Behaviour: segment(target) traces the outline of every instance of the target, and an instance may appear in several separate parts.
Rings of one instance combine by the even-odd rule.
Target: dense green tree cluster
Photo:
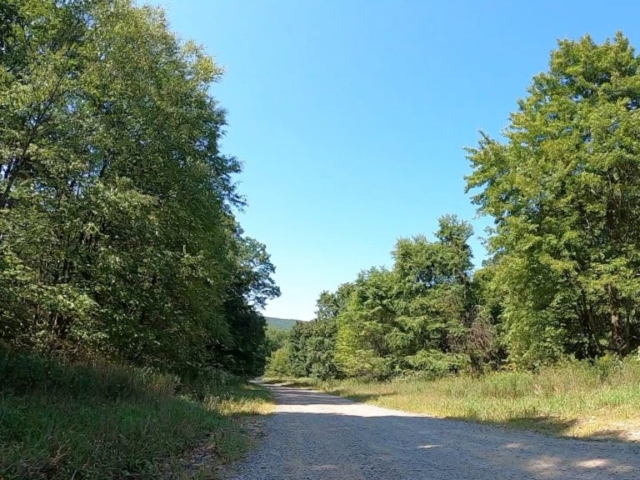
[[[258,374],[264,363],[264,320],[257,312],[266,300],[280,293],[270,277],[274,269],[262,244],[244,236],[232,212],[243,204],[231,178],[240,171],[239,161],[218,151],[225,121],[224,112],[208,92],[222,71],[196,44],[180,42],[168,29],[162,10],[135,6],[131,0],[5,0],[0,3],[0,342],[20,348],[101,356],[191,376],[210,366],[241,374]]]
[[[578,41],[561,41],[551,56],[549,71],[535,76],[526,96],[520,102],[500,140],[482,134],[478,147],[467,150],[472,169],[466,184],[480,213],[494,218],[487,245],[490,253],[482,268],[473,272],[467,240],[472,232],[467,224],[450,217],[443,218],[433,243],[422,237],[400,240],[395,248],[393,269],[369,269],[341,290],[349,293],[338,302],[325,304],[323,299],[338,297],[323,293],[319,312],[329,311],[335,326],[331,331],[310,325],[289,340],[288,350],[278,353],[281,366],[286,358],[292,374],[314,375],[313,359],[320,353],[331,358],[339,375],[384,378],[411,370],[436,375],[465,368],[481,369],[508,361],[512,367],[531,368],[569,356],[592,359],[605,355],[625,356],[640,347],[640,88],[640,59],[622,33],[613,39],[597,45],[588,35]],[[314,337],[315,332],[325,340],[319,343]]]
[[[382,379],[415,371],[431,377],[465,369],[479,371],[506,363],[527,369],[570,355],[580,358],[628,354],[640,348],[640,160],[640,59],[622,34],[599,45],[590,38],[560,42],[547,72],[537,75],[499,140],[483,134],[477,147],[467,150],[472,169],[466,183],[480,212],[495,219],[487,242],[489,257],[480,269],[473,271],[469,224],[452,216],[443,217],[432,241],[423,236],[400,239],[393,250],[393,266],[363,271],[355,280],[319,297],[316,322],[297,324],[286,338],[272,331],[268,340],[259,309],[279,292],[271,277],[274,270],[264,245],[244,235],[232,212],[244,205],[232,179],[241,169],[238,161],[218,151],[226,117],[208,90],[222,72],[194,43],[177,41],[160,10],[135,6],[131,0],[7,0],[0,3],[0,342],[18,348],[80,356],[95,355],[194,377],[208,367],[246,375],[260,373],[269,354],[271,371],[318,378],[363,377]]]
[[[490,308],[485,308],[476,301],[477,286],[472,277],[471,251],[467,242],[473,231],[469,224],[450,215],[441,218],[434,242],[423,236],[399,239],[393,252],[394,264],[392,269],[375,268],[362,272],[354,282],[341,285],[335,293],[323,292],[318,301],[317,319],[313,322],[297,324],[292,331],[284,349],[271,355],[269,372],[321,378],[364,377],[379,379],[419,371],[431,377],[466,368],[482,369],[499,360],[499,351]]]
[[[513,362],[529,365],[571,353],[581,357],[594,357],[610,352],[620,355],[628,354],[640,345],[640,229],[637,222],[640,212],[640,62],[626,38],[619,33],[614,40],[598,45],[588,36],[576,42],[562,41],[551,57],[550,70],[535,77],[526,98],[520,101],[501,142],[484,135],[478,148],[468,150],[474,171],[468,178],[468,188],[477,190],[474,200],[482,212],[495,218],[495,228],[489,244],[496,268],[494,283],[503,298],[506,338]]]

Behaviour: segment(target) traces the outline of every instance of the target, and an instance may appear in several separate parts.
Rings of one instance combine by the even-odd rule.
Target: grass
[[[383,383],[352,380],[321,382],[311,379],[295,379],[297,385],[312,387],[359,401],[384,407],[448,418],[480,422],[536,431],[558,436],[629,441],[640,441],[640,362],[633,360],[619,362],[609,359],[593,365],[581,362],[573,362],[543,369],[537,373],[525,372],[497,372],[478,377],[466,376],[449,377],[437,380],[401,379]]]
[[[250,446],[251,439],[238,416],[270,413],[271,401],[267,391],[258,386],[229,381],[211,389],[198,401],[187,395],[177,378],[134,369],[110,366],[65,365],[31,356],[0,351],[0,478],[8,480],[108,479],[194,478],[212,469],[214,465],[237,458]],[[194,465],[189,458],[191,448],[208,450],[208,464]]]

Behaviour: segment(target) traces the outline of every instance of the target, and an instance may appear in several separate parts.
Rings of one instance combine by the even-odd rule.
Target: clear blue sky
[[[406,0],[155,0],[167,9],[172,28],[182,37],[197,40],[227,71],[222,81],[211,92],[228,111],[228,127],[223,150],[240,158],[245,166],[239,181],[250,205],[239,218],[247,233],[266,244],[277,269],[276,278],[283,295],[268,305],[266,315],[311,320],[319,292],[355,278],[360,269],[391,263],[390,254],[397,237],[434,232],[438,217],[449,212],[471,220],[480,236],[489,221],[475,218],[475,210],[464,193],[464,176],[470,170],[462,147],[476,145],[479,128],[497,136],[534,74],[546,69],[550,53],[559,37],[576,39],[588,32],[599,42],[621,30],[640,47],[640,1],[518,1]],[[477,264],[484,255],[479,239],[473,241]]]

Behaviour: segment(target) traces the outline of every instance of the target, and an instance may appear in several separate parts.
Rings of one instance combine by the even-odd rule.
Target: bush
[[[469,357],[461,354],[450,354],[435,350],[420,350],[417,354],[406,358],[413,370],[423,378],[429,378],[433,379],[442,377],[452,373],[457,373],[462,371],[470,365]]]
[[[292,375],[290,367],[289,351],[287,347],[285,347],[277,350],[272,353],[268,360],[265,375],[269,377],[288,377]]]

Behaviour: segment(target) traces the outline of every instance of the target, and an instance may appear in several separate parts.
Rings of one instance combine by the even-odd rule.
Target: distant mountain
[[[285,330],[289,330],[300,320],[288,319],[276,318],[272,317],[265,317],[266,321],[267,321],[267,325],[277,329]]]

